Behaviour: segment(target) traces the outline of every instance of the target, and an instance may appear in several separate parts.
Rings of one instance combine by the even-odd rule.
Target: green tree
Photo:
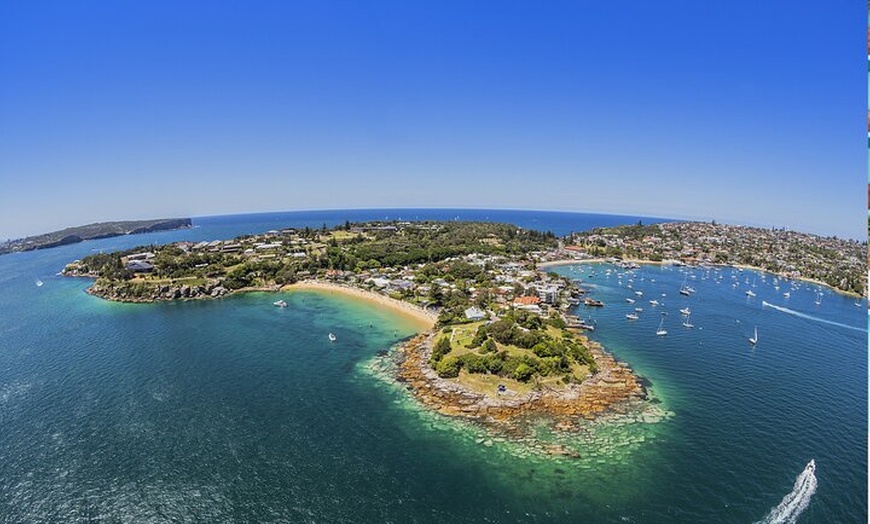
[[[462,366],[461,361],[456,357],[447,357],[440,361],[435,368],[438,375],[443,378],[453,378],[457,377]]]

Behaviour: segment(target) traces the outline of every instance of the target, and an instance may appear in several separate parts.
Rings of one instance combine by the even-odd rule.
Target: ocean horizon
[[[670,221],[662,218],[563,212],[449,209],[371,209],[285,212],[193,217],[193,229],[111,238],[0,257],[0,479],[0,522],[567,522],[635,523],[867,522],[867,305],[823,287],[738,268],[685,268],[645,265],[631,273],[610,264],[564,265],[551,270],[583,281],[606,306],[600,309],[577,308],[574,313],[597,326],[591,337],[642,376],[665,417],[645,424],[603,417],[573,436],[541,434],[542,438],[563,439],[581,453],[579,458],[542,456],[473,424],[428,412],[390,375],[391,349],[416,333],[409,319],[364,302],[313,292],[282,293],[288,308],[273,308],[276,293],[248,293],[217,300],[145,304],[115,304],[83,293],[91,281],[57,275],[65,264],[92,253],[179,241],[216,240],[288,227],[319,227],[366,220],[483,220],[505,222],[562,235],[595,227]],[[690,306],[693,328],[684,328],[679,310]],[[697,289],[691,298],[677,293],[686,280]],[[624,315],[642,305],[638,321],[628,321]],[[626,300],[642,289],[644,299],[631,306]],[[668,327],[668,337],[655,337],[660,323]],[[811,459],[817,467],[811,476],[803,471]],[[755,329],[759,339],[755,346],[746,343]]]

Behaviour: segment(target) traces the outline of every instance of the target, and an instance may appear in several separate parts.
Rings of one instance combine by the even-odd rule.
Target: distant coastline
[[[161,219],[105,222],[67,228],[61,230],[0,243],[0,255],[16,252],[20,252],[43,249],[78,243],[83,241],[160,231],[165,231],[188,228],[192,227],[192,220],[188,218],[165,218]]]

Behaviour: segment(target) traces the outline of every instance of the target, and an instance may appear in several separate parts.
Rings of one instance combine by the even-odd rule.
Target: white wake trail
[[[859,331],[868,332],[867,328],[863,328],[829,320],[817,317],[781,306],[775,305],[762,300],[762,305],[765,307],[769,307],[778,311],[793,315],[801,318],[836,326]]]
[[[817,479],[814,474],[815,468],[814,460],[811,460],[803,472],[797,477],[792,491],[784,497],[780,503],[770,511],[768,515],[756,524],[795,524],[799,516],[806,508],[809,504],[812,496],[815,492],[817,487]]]

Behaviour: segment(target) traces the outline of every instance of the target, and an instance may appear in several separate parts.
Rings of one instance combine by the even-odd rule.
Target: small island
[[[864,293],[865,289],[852,272],[867,274],[857,242],[816,239],[791,233],[697,223],[673,223],[594,230],[564,238],[507,224],[471,222],[392,222],[347,223],[336,227],[273,230],[263,234],[206,242],[181,242],[160,246],[145,246],[121,252],[91,255],[68,265],[63,274],[95,278],[87,293],[113,301],[146,302],[220,298],[240,291],[309,289],[354,294],[414,312],[429,328],[397,349],[397,376],[423,405],[446,415],[476,420],[490,427],[516,432],[528,418],[547,418],[557,430],[572,430],[579,421],[607,413],[643,413],[649,405],[643,381],[584,333],[594,328],[570,312],[575,305],[604,306],[575,281],[544,270],[548,264],[605,259],[630,267],[637,261],[680,264],[749,264],[790,276],[831,282],[831,274],[814,272],[822,264],[841,269],[834,286],[845,292]],[[571,454],[561,447],[552,453]]]

